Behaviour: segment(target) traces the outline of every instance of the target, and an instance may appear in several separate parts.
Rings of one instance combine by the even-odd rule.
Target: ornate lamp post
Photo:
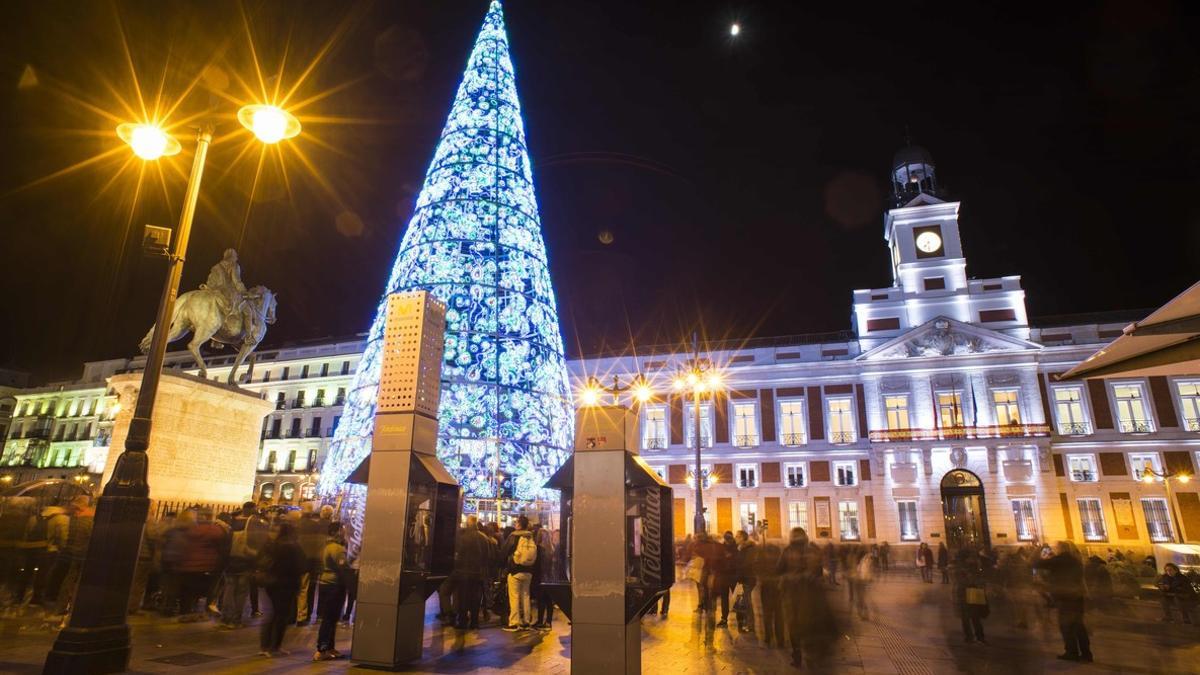
[[[673,388],[678,393],[690,392],[693,398],[693,409],[695,464],[694,469],[696,506],[694,520],[694,530],[696,534],[707,531],[707,524],[704,516],[705,510],[703,503],[703,486],[701,420],[701,398],[705,393],[715,394],[722,386],[721,374],[709,364],[703,364],[699,358],[698,337],[694,332],[693,337],[693,358],[691,366],[680,371],[673,380]]]
[[[166,350],[169,327],[177,294],[208,149],[213,139],[214,127],[209,123],[198,130],[196,150],[180,216],[174,251],[168,256],[170,265],[161,298],[138,397],[122,453],[118,457],[112,474],[97,502],[93,528],[67,627],[60,632],[46,660],[43,673],[112,673],[127,670],[130,654],[130,632],[125,616],[143,530],[149,509],[148,452],[154,404]],[[301,126],[294,116],[274,106],[250,105],[239,110],[238,119],[263,142],[272,143],[298,135]],[[144,124],[119,124],[116,134],[143,160],[152,161],[181,152],[181,143],[158,126]]]
[[[1151,466],[1147,466],[1142,469],[1143,474],[1142,481],[1149,484],[1157,480],[1163,482],[1171,520],[1175,522],[1171,523],[1171,535],[1173,543],[1183,543],[1182,528],[1182,523],[1176,511],[1174,500],[1172,494],[1171,481],[1174,480],[1186,485],[1192,478],[1189,474],[1171,471],[1157,472]]]

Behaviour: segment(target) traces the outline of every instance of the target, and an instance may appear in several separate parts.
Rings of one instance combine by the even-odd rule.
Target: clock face
[[[940,249],[942,245],[941,237],[936,233],[931,231],[927,231],[919,234],[916,238],[915,243],[918,250],[927,253],[932,253]]]

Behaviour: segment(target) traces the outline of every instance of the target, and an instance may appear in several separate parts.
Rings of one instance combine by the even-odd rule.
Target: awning
[[[1136,376],[1200,374],[1200,281],[1141,321],[1131,324],[1123,329],[1124,334],[1061,376],[1060,380],[1101,377],[1117,375]]]

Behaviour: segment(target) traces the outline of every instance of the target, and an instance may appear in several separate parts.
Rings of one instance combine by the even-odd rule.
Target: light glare
[[[730,29],[730,35],[733,37],[737,37],[740,33],[740,24],[736,23],[731,24]]]
[[[292,115],[279,107],[271,105],[246,105],[238,111],[238,121],[261,141],[268,144],[273,144],[285,139],[293,138],[300,133],[301,127],[300,122]]]
[[[169,156],[181,152],[181,146],[179,142],[159,127],[151,124],[139,124],[125,123],[117,126],[117,134],[124,142],[128,144],[136,156],[145,160],[153,161],[163,156]]]

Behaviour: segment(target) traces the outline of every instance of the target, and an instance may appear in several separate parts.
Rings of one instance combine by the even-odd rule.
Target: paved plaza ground
[[[1133,601],[1111,615],[1088,614],[1096,663],[1088,665],[1056,661],[1061,648],[1052,614],[1045,615],[1047,623],[1024,630],[1012,628],[1005,612],[995,611],[985,624],[989,645],[965,645],[949,599],[949,586],[923,584],[909,573],[897,573],[873,586],[871,619],[865,621],[849,616],[844,586],[834,591],[840,634],[830,672],[915,675],[938,673],[1200,673],[1200,627],[1159,623],[1157,605]],[[290,629],[285,645],[291,655],[270,659],[257,656],[257,629],[219,631],[210,623],[183,624],[155,617],[133,616],[134,651],[131,671],[139,673],[339,673],[354,669],[347,660],[318,663],[310,662],[317,626]],[[694,612],[697,597],[688,583],[677,584],[669,618],[647,617],[643,622],[643,671],[649,673],[792,673],[787,652],[763,648],[753,636],[715,626]],[[506,633],[493,626],[468,635],[440,627],[433,618],[437,603],[430,603],[424,659],[404,672],[420,673],[492,673],[501,671],[557,674],[570,672],[571,629],[560,614],[549,634]],[[0,624],[0,673],[38,673],[55,633],[33,621],[6,617]],[[339,629],[339,649],[350,652],[350,629]]]

